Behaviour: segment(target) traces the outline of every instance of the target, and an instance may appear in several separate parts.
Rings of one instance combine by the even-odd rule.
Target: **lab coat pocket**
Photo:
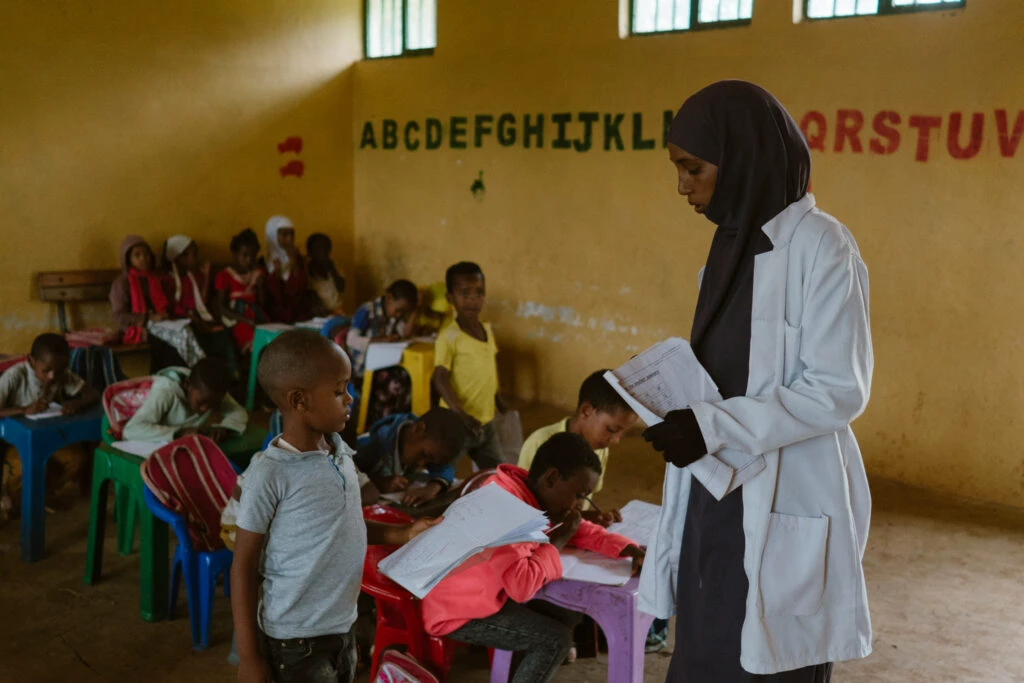
[[[817,613],[821,606],[824,592],[826,571],[826,554],[829,525],[828,517],[804,517],[775,513],[771,513],[760,571],[760,582],[763,616],[808,616]]]
[[[784,367],[783,371],[784,383],[787,386],[796,380],[799,375],[802,368],[800,364],[800,346],[802,331],[800,327],[794,327],[786,323],[785,326]]]

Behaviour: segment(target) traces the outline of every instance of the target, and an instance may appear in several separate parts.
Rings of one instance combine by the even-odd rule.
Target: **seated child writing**
[[[354,679],[356,664],[354,625],[367,543],[402,544],[438,521],[423,519],[412,525],[392,525],[363,521],[358,480],[350,448],[338,437],[350,416],[352,399],[347,390],[351,372],[348,356],[331,341],[311,330],[297,329],[283,333],[268,345],[257,366],[260,384],[281,412],[283,431],[247,469],[239,503],[231,580],[231,599],[239,659],[238,681],[338,681],[349,683]]]
[[[357,379],[362,377],[365,366],[365,357],[369,344],[373,342],[393,342],[403,338],[411,331],[407,323],[407,319],[417,306],[418,291],[412,282],[402,279],[394,282],[388,287],[384,295],[361,305],[355,311],[346,341],[353,367],[353,374]]]
[[[109,298],[114,320],[121,330],[125,344],[151,343],[151,372],[165,367],[184,364],[190,367],[206,356],[190,326],[170,326],[157,324],[170,319],[173,314],[171,302],[164,289],[164,279],[156,270],[153,252],[144,239],[137,235],[128,235],[121,245],[121,264],[124,272],[112,284]]]
[[[395,414],[378,421],[370,430],[369,437],[357,450],[355,462],[360,471],[365,472],[379,491],[386,493],[406,491],[402,504],[416,506],[433,499],[451,486],[455,472],[449,463],[460,453],[467,436],[467,431],[462,420],[451,411],[443,408],[433,408],[419,418],[410,413]],[[424,486],[411,488],[411,480],[416,472],[425,469],[431,480]]]
[[[635,569],[642,563],[644,552],[628,539],[581,519],[579,508],[592,491],[601,472],[600,462],[583,438],[573,433],[558,433],[539,448],[529,471],[507,464],[499,466],[497,474],[489,480],[529,504],[545,511],[554,526],[549,531],[550,543],[521,543],[500,547],[466,562],[468,568],[454,570],[423,598],[423,622],[428,633],[466,643],[525,653],[513,679],[515,683],[543,683],[550,680],[572,647],[572,629],[581,615],[532,598],[542,586],[561,577],[562,567],[559,551],[567,545],[597,552],[608,557],[633,557]]]
[[[504,406],[498,393],[498,377],[496,359],[498,350],[490,324],[479,320],[486,298],[484,273],[476,263],[460,262],[447,269],[446,276],[447,300],[455,308],[455,318],[442,328],[435,343],[435,364],[433,383],[441,397],[441,405],[450,408],[464,420],[472,433],[465,450],[480,469],[493,468],[502,462],[500,445],[492,422],[498,409],[504,412]]]
[[[0,375],[0,417],[31,415],[47,410],[51,403],[61,403],[63,415],[73,414],[98,402],[100,398],[99,393],[68,369],[70,349],[63,336],[47,332],[34,339],[28,358],[9,368]],[[19,456],[13,452],[6,458],[0,516],[16,515],[20,502],[21,463]],[[75,477],[83,461],[79,452],[61,448],[51,458],[48,465],[62,469],[60,476],[47,477],[48,488],[55,490]],[[0,463],[4,462],[4,444],[0,443]]]
[[[605,370],[593,373],[585,379],[579,390],[576,412],[569,417],[535,431],[524,441],[518,460],[519,467],[529,470],[538,448],[556,433],[569,432],[581,435],[595,452],[601,462],[602,472],[594,489],[595,494],[602,489],[604,476],[607,466],[610,446],[618,443],[627,430],[636,424],[638,418],[629,406],[604,378]],[[584,504],[582,515],[586,519],[606,527],[612,523],[622,520],[618,510],[612,509],[599,514],[588,502]]]
[[[341,296],[345,287],[345,279],[338,271],[331,257],[332,242],[328,236],[322,233],[313,233],[306,242],[308,261],[307,270],[308,280],[312,302],[310,313],[314,316],[340,315],[344,313]]]
[[[227,365],[216,359],[208,358],[198,363],[191,369],[176,367],[168,368],[156,374],[147,399],[123,428],[123,439],[138,441],[168,441],[187,435],[202,434],[220,442],[244,432],[248,422],[248,414],[228,393],[231,379]]]

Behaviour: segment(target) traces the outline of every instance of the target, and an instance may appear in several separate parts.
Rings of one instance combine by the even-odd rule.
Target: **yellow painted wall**
[[[294,219],[300,240],[317,230],[333,237],[340,268],[353,265],[351,104],[352,64],[362,53],[361,0],[177,0],[173,2],[98,0],[3,0],[0,5],[0,212],[3,222],[0,250],[0,352],[24,351],[37,333],[56,327],[56,308],[36,301],[34,276],[38,271],[117,267],[117,249],[125,233],[142,233],[157,250],[167,236],[181,231],[199,240],[202,258],[226,263],[230,236],[249,225],[262,235],[266,218],[279,212]],[[278,155],[276,144],[292,134],[303,137],[304,177],[281,177],[277,169],[296,155]],[[108,306],[78,307],[77,324],[109,324]]]
[[[1022,327],[1024,239],[1018,234],[1024,201],[1024,146],[1010,159],[1000,154],[993,110],[1006,108],[1011,126],[1023,104],[1024,4],[1015,0],[969,0],[964,11],[794,24],[790,2],[758,0],[750,27],[621,40],[617,0],[524,0],[514,3],[440,0],[437,50],[433,56],[359,63],[354,91],[355,219],[360,296],[367,297],[392,278],[405,275],[423,283],[442,279],[445,266],[459,259],[478,260],[488,276],[489,313],[500,339],[504,387],[519,396],[570,405],[582,377],[670,334],[688,335],[696,294],[696,277],[713,230],[675,194],[675,174],[659,144],[661,114],[710,81],[732,76],[757,81],[772,90],[798,118],[811,109],[823,111],[830,125],[827,152],[814,152],[814,190],[820,205],[848,224],[858,239],[872,276],[872,316],[877,359],[872,403],[857,428],[871,472],[937,490],[1024,506],[1024,470],[1018,436],[1024,409]],[[552,150],[552,112],[624,112],[627,148],[631,112],[640,112],[659,145],[654,151]],[[895,110],[902,117],[900,148],[891,155],[871,154],[867,133],[862,154],[833,152],[836,111],[842,107],[862,110],[868,130],[877,110]],[[363,123],[371,121],[380,145],[382,119],[423,122],[427,116],[446,120],[441,150],[358,149]],[[548,119],[544,149],[499,146],[492,134],[474,149],[472,116],[507,112],[521,115],[544,113]],[[973,160],[953,160],[945,148],[949,114],[984,112],[983,146]],[[941,115],[942,129],[932,133],[929,162],[915,161],[917,131],[907,126],[910,115]],[[448,148],[448,118],[470,116],[468,149]],[[469,187],[482,169],[487,194],[474,200]]]

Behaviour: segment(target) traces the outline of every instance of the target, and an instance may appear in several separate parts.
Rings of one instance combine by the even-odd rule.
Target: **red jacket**
[[[508,598],[520,603],[526,603],[547,583],[561,578],[562,567],[558,550],[548,543],[519,543],[486,551],[468,560],[439,583],[423,600],[422,609],[425,628],[430,635],[441,636],[452,632],[471,620],[485,618],[498,612]],[[595,523],[583,521],[568,545],[616,558],[632,541],[623,536],[611,533]],[[540,507],[527,485],[527,470],[504,463],[486,483],[494,482],[531,506]]]

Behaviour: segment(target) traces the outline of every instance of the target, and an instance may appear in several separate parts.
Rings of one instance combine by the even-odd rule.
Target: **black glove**
[[[663,422],[647,429],[643,433],[643,438],[650,443],[654,449],[660,451],[667,462],[681,468],[688,466],[707,454],[707,447],[695,416],[690,409],[669,411]]]

